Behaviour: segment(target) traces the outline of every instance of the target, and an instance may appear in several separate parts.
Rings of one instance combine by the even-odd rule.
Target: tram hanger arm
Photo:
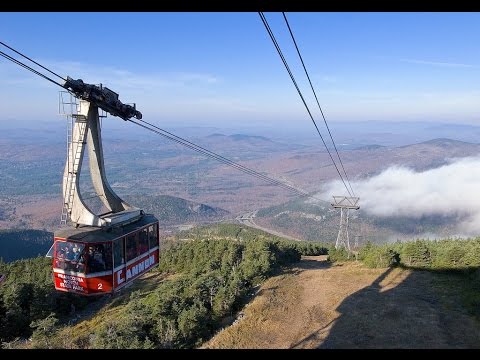
[[[67,76],[67,79],[63,85],[64,88],[71,92],[77,97],[83,100],[88,101],[114,116],[117,116],[126,121],[133,117],[137,119],[142,119],[142,115],[140,111],[136,110],[135,104],[133,105],[123,104],[118,98],[119,95],[106,87],[89,84],[84,83],[83,80],[79,79],[75,80]]]

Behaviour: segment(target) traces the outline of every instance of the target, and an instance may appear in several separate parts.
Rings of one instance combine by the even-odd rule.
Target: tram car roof
[[[88,226],[81,226],[77,228],[62,228],[55,231],[54,236],[57,238],[62,238],[68,241],[72,241],[90,243],[109,242],[133,232],[147,225],[158,222],[157,218],[151,214],[144,214],[140,219],[134,222],[126,225],[109,228],[103,228]]]

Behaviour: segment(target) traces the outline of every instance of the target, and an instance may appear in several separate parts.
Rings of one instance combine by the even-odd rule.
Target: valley
[[[297,239],[334,241],[338,228],[338,215],[327,202],[318,207],[304,203],[286,190],[266,183],[173,143],[147,134],[140,141],[119,131],[104,135],[107,176],[114,190],[132,204],[145,208],[161,218],[161,224],[167,234],[182,226],[221,221],[231,221],[245,213],[257,212],[256,225]],[[0,228],[40,229],[52,232],[58,225],[61,209],[61,177],[66,146],[54,136],[61,136],[57,130],[35,143],[25,129],[20,128],[4,134],[0,139],[0,159],[2,170],[0,181]],[[292,142],[280,137],[272,140],[266,137],[235,133],[231,135],[215,132],[209,134],[208,130],[191,136],[193,141],[250,168],[313,193],[320,191],[330,181],[339,177],[325,150],[305,138]],[[455,159],[479,155],[480,144],[442,138],[414,144],[397,146],[373,144],[339,149],[346,170],[352,180],[367,179],[394,165],[407,167],[415,171],[423,171],[444,165]],[[362,210],[352,214],[352,241],[356,235],[362,241],[392,241],[431,234],[442,237],[455,236],[455,224],[463,220],[461,216],[387,217],[381,218],[369,215]],[[81,176],[82,190],[87,195],[92,192],[88,172],[84,171]],[[196,215],[193,206],[188,211],[185,201],[197,204],[197,208],[202,214]],[[167,201],[178,197],[176,206]],[[369,139],[365,134],[362,141]]]

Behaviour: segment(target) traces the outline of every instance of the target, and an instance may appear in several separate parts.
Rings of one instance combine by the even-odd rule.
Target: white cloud
[[[241,103],[240,99],[232,99],[222,91],[224,80],[213,74],[183,71],[182,72],[148,73],[133,72],[118,68],[99,66],[77,62],[54,62],[39,58],[38,62],[51,69],[61,76],[69,76],[75,79],[81,78],[85,83],[101,84],[120,94],[120,100],[127,103],[136,102],[141,112],[153,116],[169,116],[184,115],[191,116],[196,105],[197,114],[202,111],[211,110],[216,103],[228,104],[232,103]],[[32,73],[6,61],[0,61],[0,76],[2,80],[0,88],[0,106],[4,111],[4,115],[21,118],[49,118],[55,116],[55,109],[58,105],[58,93],[61,89]],[[57,82],[64,83],[61,79],[52,74],[42,71]],[[23,103],[30,106],[19,105]],[[221,110],[225,110],[225,105]]]
[[[462,216],[467,220],[458,225],[458,231],[463,234],[470,235],[480,235],[480,191],[478,191],[480,183],[480,156],[458,159],[441,167],[420,172],[416,172],[408,168],[395,166],[389,168],[378,175],[365,180],[351,182],[356,195],[360,197],[360,205],[363,210],[372,215],[387,217],[398,216],[420,217],[426,215]],[[332,195],[341,195],[346,192],[342,182],[338,180],[326,185],[323,191],[318,196],[330,201]]]
[[[45,61],[48,67],[54,68],[61,74],[68,75],[74,78],[82,78],[85,82],[97,84],[102,83],[107,86],[122,88],[131,88],[136,89],[140,88],[161,89],[163,90],[174,87],[192,87],[219,83],[219,78],[211,74],[191,72],[150,73],[148,74],[136,73],[122,69],[112,67],[100,66],[94,66],[77,62],[49,62]]]
[[[95,84],[102,83],[106,85],[130,88],[136,88],[144,86],[157,88],[184,87],[211,84],[216,84],[222,82],[219,78],[212,74],[191,72],[178,72],[146,74],[138,73],[112,67],[98,66],[69,61],[63,62],[54,62],[46,60],[38,61],[63,77],[70,76],[75,79],[80,78],[86,82]],[[5,60],[0,62],[0,74],[7,79],[5,80],[10,84],[31,80],[31,85],[36,87],[43,82],[41,78]],[[62,82],[62,80],[46,71],[35,67],[33,68],[40,71],[55,81]]]
[[[408,63],[420,64],[427,65],[443,67],[467,68],[473,68],[478,67],[473,65],[460,63],[443,62],[431,61],[420,60],[414,59],[400,59],[400,61]]]
[[[330,75],[318,75],[314,77],[318,78],[320,81],[320,83],[324,83],[333,84],[337,83],[339,80],[340,79],[336,76]]]

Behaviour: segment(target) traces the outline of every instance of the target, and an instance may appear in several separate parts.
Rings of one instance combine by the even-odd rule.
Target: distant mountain
[[[398,147],[391,150],[397,161],[402,159],[405,164],[412,167],[417,170],[420,171],[438,167],[448,163],[449,159],[480,155],[480,144],[466,142],[444,138],[438,138],[415,144]]]
[[[350,143],[358,146],[372,144],[378,144],[388,146],[398,146],[422,142],[434,138],[446,138],[470,142],[479,142],[480,136],[480,126],[463,124],[413,121],[360,121],[356,122],[338,122],[330,124],[337,143]]]
[[[257,140],[271,142],[273,141],[263,136],[248,135],[244,134],[240,134],[226,135],[218,133],[214,133],[206,137],[208,138],[225,139],[231,139],[237,141],[253,141]]]
[[[261,209],[257,211],[256,216],[253,220],[257,224],[300,239],[314,241],[333,242],[338,231],[338,215],[328,202],[318,202],[315,204],[305,202],[303,199],[296,199],[282,204]]]
[[[398,148],[409,148],[423,146],[431,146],[443,148],[456,148],[471,147],[478,148],[479,144],[445,138],[438,138],[425,141],[420,143],[407,145]]]
[[[172,196],[164,195],[156,195],[152,196],[142,195],[136,195],[134,196],[125,196],[125,200],[144,210],[145,212],[154,214],[159,220],[161,225],[176,225],[188,223],[202,223],[219,221],[228,216],[229,212],[223,209],[195,202]]]
[[[385,146],[376,144],[371,144],[373,145],[365,145],[357,147],[354,149],[352,150],[376,150],[380,149],[385,148]]]
[[[423,171],[441,166],[450,163],[451,159],[475,156],[480,155],[480,144],[472,143],[446,138],[436,138],[421,142],[397,147],[389,146],[372,145],[362,146],[350,151],[344,151],[342,155],[342,160],[349,171],[349,175],[352,174],[358,178],[364,178],[372,176],[379,173],[392,165],[408,167],[417,171]],[[336,178],[337,174],[331,172],[331,176]]]
[[[232,134],[234,135],[230,135],[229,137],[236,141],[251,141],[249,142],[262,141],[273,142],[273,141],[263,136],[257,136],[241,134]]]
[[[240,159],[245,160],[262,158],[269,153],[277,153],[301,149],[305,148],[305,146],[289,142],[278,142],[264,136],[252,135],[244,134],[240,133],[229,135],[219,133],[215,133],[195,141],[201,145],[220,154],[228,157],[232,159]]]

